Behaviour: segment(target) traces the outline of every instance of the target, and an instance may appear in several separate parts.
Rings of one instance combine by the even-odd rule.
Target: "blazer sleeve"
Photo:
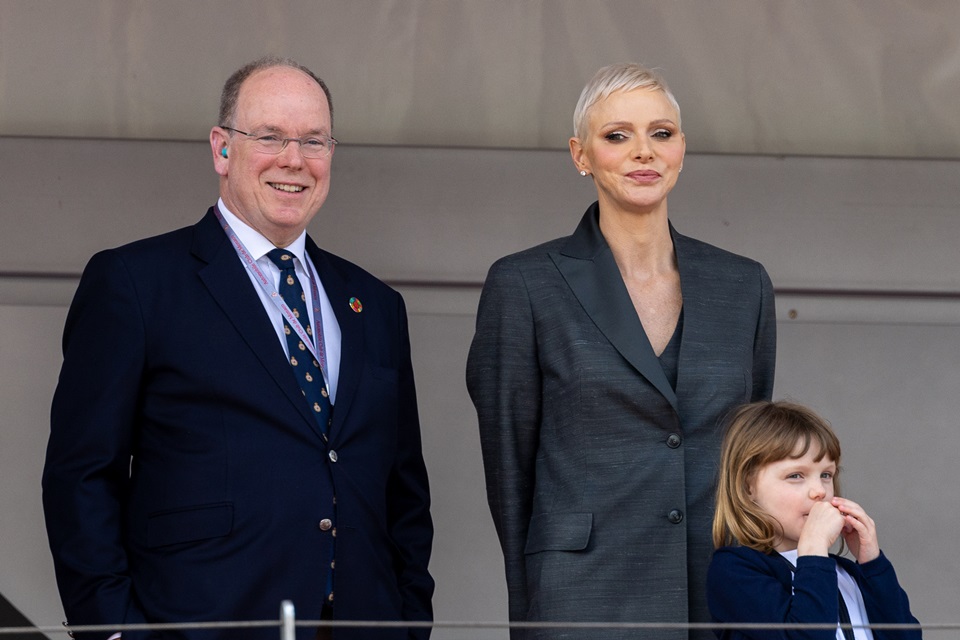
[[[399,434],[398,449],[387,490],[388,524],[398,557],[398,584],[403,600],[403,616],[405,620],[432,621],[431,600],[434,588],[434,582],[428,570],[433,534],[427,471],[422,456],[422,447],[406,310],[402,298],[398,295],[398,322],[400,341],[400,360],[398,393],[400,398],[398,421]],[[410,630],[410,638],[427,638],[430,631],[427,627]]]
[[[42,481],[45,519],[59,590],[69,624],[103,624],[143,622],[143,616],[135,603],[122,536],[122,507],[127,489],[135,419],[144,362],[145,335],[134,283],[119,255],[106,251],[93,257],[85,270],[67,318],[63,341],[64,359],[52,406],[51,426]]]
[[[760,273],[760,310],[754,344],[753,387],[751,401],[770,400],[773,392],[776,358],[776,318],[774,292],[772,283],[766,271],[762,265],[758,265]]]
[[[777,560],[751,549],[725,547],[716,551],[709,567],[707,581],[707,598],[711,616],[715,622],[730,623],[747,622],[752,623],[829,624],[838,620],[837,583],[835,561],[828,557],[803,556],[799,558],[791,589],[789,570],[784,563],[785,576],[777,576],[772,563]],[[836,640],[836,629],[800,629],[786,630],[764,629],[737,629],[718,632],[718,636],[725,639],[774,640]]]
[[[508,590],[510,620],[523,620],[529,607],[524,550],[532,509],[535,473],[535,459],[538,446],[541,411],[541,374],[538,364],[536,331],[532,306],[525,279],[517,265],[502,259],[492,266],[481,294],[475,335],[469,353],[466,376],[469,393],[477,411],[488,501],[503,552]]]
[[[863,564],[857,564],[845,558],[839,558],[838,562],[855,578],[862,594],[870,623],[907,624],[919,624],[918,620],[911,613],[907,594],[900,585],[893,566],[882,552],[878,558]],[[922,636],[921,630],[903,630],[879,629],[874,631],[875,640],[919,640]]]

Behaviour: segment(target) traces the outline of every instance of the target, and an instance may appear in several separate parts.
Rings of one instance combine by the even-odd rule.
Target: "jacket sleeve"
[[[429,621],[433,619],[431,600],[434,588],[434,582],[428,570],[433,534],[427,471],[423,460],[420,428],[405,306],[399,295],[398,322],[401,346],[399,385],[400,403],[398,421],[398,450],[388,486],[387,504],[390,532],[398,558],[398,584],[403,600],[403,616],[405,620]],[[426,639],[430,634],[430,628],[410,629],[409,637]]]
[[[707,600],[714,622],[729,623],[747,622],[751,623],[824,624],[836,623],[838,619],[837,583],[835,561],[828,557],[803,556],[799,558],[791,589],[789,569],[783,578],[776,575],[770,558],[752,549],[724,547],[716,551],[709,567],[707,582]],[[740,629],[717,632],[723,639],[778,640],[836,640],[836,629]]]
[[[900,585],[893,566],[882,552],[879,557],[862,565],[858,565],[846,559],[839,560],[847,571],[855,577],[862,594],[870,623],[907,624],[920,624],[911,612],[907,595]],[[919,640],[922,636],[921,630],[895,630],[886,629],[873,631],[876,640]]]
[[[758,265],[760,273],[760,310],[754,345],[753,380],[753,388],[751,401],[770,400],[773,392],[776,358],[776,318],[774,292],[771,280],[762,265]]]
[[[144,360],[144,330],[134,284],[120,258],[115,253],[105,252],[93,257],[85,270],[67,318],[63,341],[64,359],[51,410],[51,426],[42,481],[45,520],[59,588],[68,623],[75,625],[143,622],[143,616],[135,602],[122,535],[122,512],[129,480],[129,469]]]
[[[467,387],[477,411],[488,501],[503,552],[508,590],[510,620],[524,620],[529,607],[524,549],[532,511],[535,477],[535,459],[538,446],[541,411],[541,376],[537,354],[537,338],[531,302],[523,275],[516,266],[502,260],[491,267],[480,300],[475,336],[470,349],[467,366]]]

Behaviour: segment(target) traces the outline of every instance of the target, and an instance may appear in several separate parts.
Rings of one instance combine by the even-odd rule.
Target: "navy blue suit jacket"
[[[86,267],[68,316],[63,341],[64,361],[52,409],[52,426],[43,478],[45,516],[63,604],[70,624],[277,619],[281,600],[292,599],[300,619],[318,619],[330,567],[330,546],[336,542],[335,615],[337,619],[430,620],[433,582],[428,572],[432,535],[427,478],[423,461],[405,308],[400,295],[358,267],[320,249],[308,238],[306,247],[334,309],[343,336],[340,379],[328,445],[324,443],[256,291],[211,209],[197,225],[97,254]],[[274,628],[186,634],[190,637],[277,637]],[[364,630],[336,637],[408,637],[405,629],[376,636]],[[328,517],[337,525],[325,532],[317,524]],[[353,296],[363,304],[359,314],[348,305]],[[411,630],[409,636],[426,637],[426,630]]]
[[[837,562],[856,580],[863,597],[870,624],[918,624],[910,611],[907,595],[899,585],[893,566],[882,553],[877,559],[861,565],[841,557],[802,556],[798,559],[795,576],[791,576],[791,568],[779,554],[765,554],[748,547],[722,547],[715,552],[708,571],[707,598],[713,621],[726,623],[743,622],[766,623],[829,623],[838,621],[838,608],[836,566]],[[723,640],[794,640],[802,638],[813,640],[836,640],[836,631],[832,629],[817,630],[727,630],[716,634]],[[873,629],[875,640],[913,640],[921,637],[920,631]]]

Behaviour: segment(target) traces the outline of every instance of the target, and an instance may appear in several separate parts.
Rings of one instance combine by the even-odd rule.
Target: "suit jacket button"
[[[673,433],[668,436],[666,442],[667,446],[672,449],[676,449],[681,445],[682,441],[681,437],[677,434]]]
[[[319,523],[319,529],[323,531],[329,531],[332,527],[332,521],[329,519],[322,519]]]
[[[330,461],[335,463],[338,459],[338,455],[335,450],[331,450],[328,454]]]
[[[678,524],[682,522],[684,516],[682,511],[676,509],[669,511],[668,517],[669,521],[674,524]]]

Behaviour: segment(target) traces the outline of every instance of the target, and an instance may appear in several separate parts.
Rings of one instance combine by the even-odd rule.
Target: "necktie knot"
[[[276,266],[282,270],[290,269],[294,269],[294,255],[288,250],[276,248],[268,252],[267,255]]]

